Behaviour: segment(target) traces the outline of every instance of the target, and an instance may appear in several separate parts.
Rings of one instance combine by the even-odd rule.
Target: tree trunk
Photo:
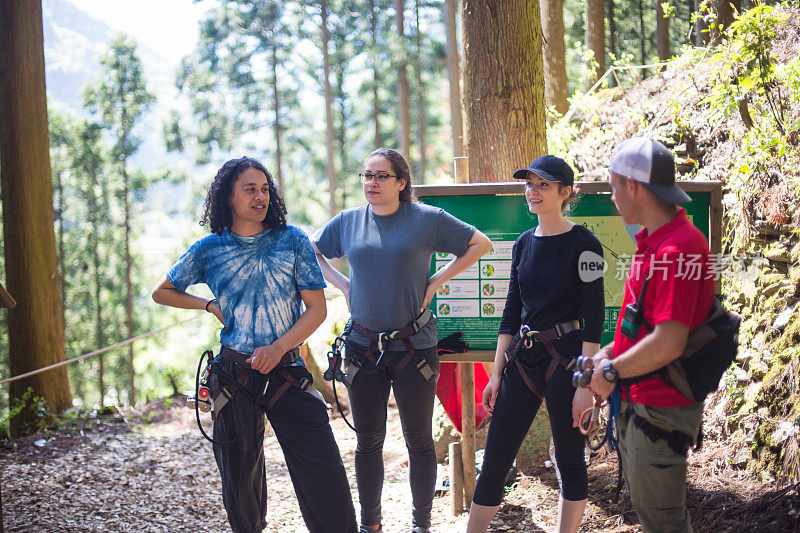
[[[721,37],[725,29],[727,29],[733,22],[737,13],[741,11],[741,0],[716,0],[717,18],[717,26],[715,29],[714,41],[718,41]]]
[[[696,14],[696,19],[694,23],[693,30],[694,37],[693,40],[695,46],[700,47],[705,46],[707,42],[707,32],[706,34],[707,26],[703,18],[703,15],[700,11],[700,7],[702,3],[702,0],[693,0],[693,13]]]
[[[462,116],[462,99],[460,81],[459,54],[457,40],[456,13],[456,0],[445,0],[445,20],[447,40],[447,54],[446,58],[449,83],[449,94],[451,117],[451,132],[454,151],[454,157],[460,157],[464,155],[464,132]]]
[[[66,324],[65,316],[66,300],[65,260],[64,231],[64,225],[63,220],[65,208],[63,185],[63,173],[58,171],[56,179],[56,191],[58,198],[58,266],[60,285],[60,305],[62,324]]]
[[[586,11],[585,20],[585,40],[587,49],[592,51],[594,56],[594,62],[597,64],[596,71],[592,72],[594,65],[590,63],[589,67],[590,75],[587,80],[587,88],[589,88],[604,74],[606,69],[605,54],[605,15],[604,0],[585,0],[585,7]]]
[[[612,61],[617,58],[616,39],[617,35],[616,22],[614,14],[614,0],[608,0],[607,9],[607,15],[609,26],[609,49],[612,59]],[[617,85],[617,80],[616,76],[612,74],[609,80],[609,87],[613,87]]]
[[[346,131],[347,119],[344,83],[344,73],[346,62],[337,60],[336,73],[336,94],[338,102],[339,122],[337,132],[337,145],[339,153],[340,167],[343,176],[340,194],[341,204],[342,209],[346,207],[347,187],[346,177],[347,161],[347,152]]]
[[[646,41],[647,37],[645,32],[644,13],[644,0],[638,0],[638,12],[640,35],[639,33],[640,42],[641,64],[643,65],[647,63],[646,52]],[[647,69],[642,69],[641,74],[642,78],[647,77]]]
[[[538,0],[510,0],[488,3],[476,0],[462,0],[462,16],[464,35],[464,101],[470,182],[510,181],[512,172],[546,151],[546,130],[540,13]]]
[[[419,9],[419,0],[415,0],[416,36],[416,68],[417,80],[418,102],[417,141],[419,151],[417,183],[425,183],[425,169],[426,165],[425,142],[425,124],[426,120],[425,107],[425,89],[423,84],[422,71],[422,62],[421,39]]]
[[[568,111],[566,66],[565,53],[563,10],[563,0],[540,0],[542,27],[544,38],[544,49],[543,53],[545,80],[545,95],[547,104],[555,108],[559,114],[563,116]]]
[[[271,50],[272,89],[273,93],[274,117],[273,129],[275,140],[275,150],[276,166],[275,171],[278,188],[282,195],[285,194],[283,179],[282,164],[281,139],[280,102],[280,98],[278,86],[278,81],[277,68],[278,64],[277,53],[277,46],[273,39]]]
[[[408,160],[410,153],[410,105],[409,86],[406,69],[405,44],[404,19],[405,0],[396,0],[395,4],[396,8],[396,29],[401,45],[401,57],[398,57],[398,85],[400,120],[400,151]]]
[[[98,214],[101,208],[93,191],[93,181],[97,176],[88,176],[87,190],[88,212],[91,232],[88,237],[92,263],[92,270],[94,287],[95,313],[95,337],[94,341],[96,348],[105,347],[102,296],[102,288],[103,284],[102,273],[102,268],[99,251],[99,237],[101,233],[98,221]],[[101,410],[104,406],[105,394],[105,354],[99,354],[98,359],[98,385]]]
[[[379,76],[377,56],[377,50],[378,46],[377,39],[377,13],[374,0],[370,0],[370,13],[372,57],[372,69],[373,77],[372,81],[373,103],[374,141],[374,149],[383,146],[383,140],[380,125],[380,103],[378,91],[379,85]]]
[[[126,306],[126,326],[127,338],[132,338],[134,334],[133,309],[132,260],[130,248],[131,220],[130,189],[130,182],[127,170],[127,155],[124,150],[128,143],[126,127],[130,121],[126,111],[126,106],[121,106],[122,112],[120,117],[121,135],[119,142],[122,148],[121,169],[123,184],[124,238],[125,265]],[[135,405],[134,343],[129,343],[127,347],[128,355],[127,367],[128,371],[128,402],[131,406]],[[120,94],[119,102],[124,102],[126,95]]]
[[[63,321],[58,311],[60,296],[54,229],[53,197],[46,104],[42,17],[42,6],[40,0],[20,0],[12,2],[0,2],[0,88],[0,180],[2,191],[6,279],[9,291],[17,301],[17,306],[8,312],[9,370],[12,376],[64,361]],[[36,395],[43,397],[51,413],[61,412],[73,404],[65,366],[10,383],[10,402],[15,403],[30,386]],[[27,409],[10,421],[11,435],[21,435],[37,417],[33,410]]]
[[[329,190],[330,200],[329,209],[331,218],[335,215],[337,210],[336,205],[336,179],[334,161],[334,132],[332,94],[330,82],[330,60],[328,48],[329,44],[328,15],[328,0],[321,0],[321,25],[322,41],[321,45],[323,56],[323,87],[325,102],[326,130],[326,151],[327,155],[326,166],[326,172],[329,184]]]
[[[669,32],[669,19],[664,16],[665,14],[663,9],[661,0],[656,0],[656,30],[657,52],[660,61],[667,61],[671,56]]]

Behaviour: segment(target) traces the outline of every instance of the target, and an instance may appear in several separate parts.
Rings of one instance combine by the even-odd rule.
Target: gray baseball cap
[[[643,137],[625,139],[616,146],[612,155],[609,167],[611,171],[642,183],[659,199],[669,204],[683,204],[691,201],[690,197],[676,185],[675,174],[675,163],[671,151],[658,141]]]

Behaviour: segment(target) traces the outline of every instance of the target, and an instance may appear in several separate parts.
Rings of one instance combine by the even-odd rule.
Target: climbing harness
[[[393,370],[396,376],[409,362],[414,361],[418,369],[425,379],[430,382],[435,381],[436,373],[425,358],[419,356],[409,338],[420,331],[430,320],[433,315],[430,309],[426,308],[420,316],[404,328],[390,332],[374,332],[359,324],[351,319],[352,330],[370,339],[371,343],[360,357],[360,367],[364,366],[365,361],[372,363],[376,369],[380,369],[383,358],[388,350],[389,343],[394,340],[401,340],[407,350],[404,356],[395,366]],[[379,355],[376,359],[373,355],[377,349]]]
[[[331,381],[338,411],[349,428],[358,434],[359,432],[348,419],[341,408],[336,387],[336,381],[340,382],[349,388],[353,383],[356,373],[363,369],[368,372],[380,371],[384,356],[391,340],[401,340],[407,349],[404,357],[394,366],[394,375],[398,374],[409,362],[414,361],[417,368],[424,378],[430,382],[435,381],[437,374],[430,365],[426,358],[419,356],[409,339],[412,335],[418,332],[429,322],[433,315],[430,309],[426,309],[417,319],[403,329],[387,332],[374,332],[360,325],[351,318],[347,323],[341,335],[335,338],[327,355],[329,368],[323,373],[323,379]],[[370,344],[361,356],[353,358],[347,358],[344,371],[341,367],[345,361],[342,352],[347,338],[353,330],[371,340]],[[364,368],[368,361],[375,369],[370,371]],[[379,354],[377,358],[373,357],[377,349]]]
[[[543,344],[552,359],[545,375],[545,384],[549,381],[559,364],[563,366],[568,370],[572,369],[575,364],[575,358],[569,359],[559,354],[553,345],[554,341],[562,338],[568,334],[581,329],[581,322],[576,320],[556,324],[550,328],[542,331],[532,330],[526,323],[521,326],[519,332],[519,340],[513,348],[506,352],[506,363],[504,367],[504,372],[514,363],[527,387],[539,397],[544,398],[544,392],[533,383],[518,358],[521,348],[531,349],[537,341]]]
[[[358,368],[355,364],[355,360],[349,361],[349,365],[346,372],[342,370],[343,357],[342,353],[346,340],[352,329],[352,320],[348,320],[342,333],[335,338],[331,346],[331,350],[327,354],[328,364],[328,368],[323,374],[323,379],[331,382],[337,409],[340,415],[350,429],[359,435],[359,432],[348,419],[343,410],[340,403],[336,386],[337,381],[343,383],[348,388],[352,385],[352,381]]]
[[[284,366],[300,359],[300,348],[295,348],[284,354],[278,364],[266,376],[266,382],[260,398],[247,391],[246,384],[251,367],[247,360],[251,357],[235,351],[223,345],[219,354],[221,358],[236,363],[238,367],[237,375],[233,376],[216,360],[211,350],[203,351],[198,366],[195,384],[195,395],[187,398],[187,406],[195,410],[197,424],[203,436],[214,444],[223,445],[235,442],[238,437],[222,442],[216,441],[206,433],[200,422],[199,412],[211,412],[212,420],[216,420],[221,410],[236,393],[241,391],[257,406],[263,403],[270,383],[274,378],[282,381],[277,390],[266,399],[265,410],[269,411],[290,387],[294,386],[325,404],[324,398],[320,392],[312,387],[313,379],[307,376],[297,380]]]

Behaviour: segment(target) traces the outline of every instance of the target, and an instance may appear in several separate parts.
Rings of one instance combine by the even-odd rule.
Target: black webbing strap
[[[555,349],[552,343],[570,333],[581,329],[580,321],[575,320],[556,324],[552,327],[543,331],[535,331],[530,329],[527,325],[523,324],[520,329],[520,338],[524,343],[527,338],[528,342],[532,339],[543,344],[552,358],[559,364],[563,366],[568,367],[572,364],[572,360],[564,357]]]
[[[520,349],[524,346],[531,348],[533,342],[539,342],[543,344],[551,357],[551,362],[546,372],[545,383],[551,378],[558,364],[569,369],[574,363],[574,359],[568,359],[560,355],[552,343],[568,334],[581,329],[580,321],[576,320],[556,324],[552,327],[542,331],[531,330],[527,325],[523,324],[520,328],[519,334],[520,338],[513,348],[506,353],[506,367],[513,361],[529,389],[542,399],[544,394],[532,382],[517,358]]]
[[[519,373],[527,387],[535,394],[540,398],[544,399],[544,393],[538,389],[527,374],[524,368],[519,361],[519,359],[515,358],[514,362]]]
[[[385,349],[382,343],[394,340],[399,340],[403,343],[407,350],[403,358],[395,365],[394,370],[395,376],[412,360],[418,362],[420,357],[414,348],[409,338],[420,331],[428,322],[433,314],[427,308],[420,316],[405,328],[391,332],[375,332],[366,328],[352,319],[352,330],[371,340],[371,344],[367,348],[362,357],[378,367]],[[373,355],[379,346],[382,351],[377,360]]]
[[[310,380],[303,380],[302,382],[298,380],[288,372],[284,366],[280,366],[275,369],[280,376],[284,379],[284,381],[275,393],[274,392],[266,404],[266,410],[269,411],[288,389],[292,386],[297,387],[303,391],[305,391],[311,384]]]
[[[653,443],[661,439],[665,440],[670,448],[677,454],[686,457],[692,444],[692,437],[683,432],[676,430],[668,431],[653,424],[644,418],[635,413],[631,406],[625,412],[624,416],[631,421]],[[698,449],[702,439],[698,434]]]
[[[251,365],[246,360],[253,356],[240,353],[224,345],[223,344],[220,353],[223,359],[226,359],[250,369]],[[281,359],[278,365],[284,365],[292,363],[300,359],[300,351],[299,347],[296,347],[284,354]]]
[[[284,354],[277,366],[267,374],[269,376],[276,372],[284,381],[275,393],[272,394],[266,405],[267,412],[274,405],[291,386],[296,386],[305,392],[311,384],[310,380],[299,381],[287,371],[284,365],[292,363],[298,360],[300,356],[299,348],[295,348]],[[247,373],[251,366],[247,361],[250,356],[235,351],[223,345],[220,353],[223,358],[236,363],[244,368],[239,373],[237,386],[243,387],[244,383],[242,377],[246,378]],[[236,387],[229,391],[232,393],[239,389]]]

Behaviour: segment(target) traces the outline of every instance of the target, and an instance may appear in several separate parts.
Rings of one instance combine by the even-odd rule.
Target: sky
[[[176,64],[193,50],[197,41],[198,23],[203,14],[208,8],[209,1],[198,2],[191,0],[66,0],[112,28],[132,35],[140,42],[159,52],[169,61]]]

